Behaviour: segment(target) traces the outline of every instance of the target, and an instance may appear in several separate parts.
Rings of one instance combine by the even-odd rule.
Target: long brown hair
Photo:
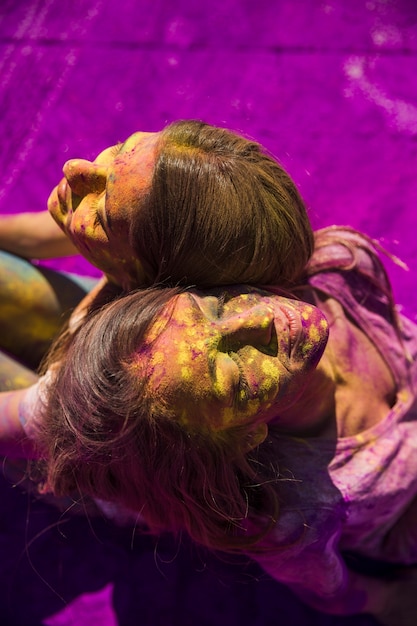
[[[149,279],[149,285],[159,281],[171,285],[196,285],[203,287],[237,283],[258,284],[278,284],[285,287],[297,282],[313,250],[313,235],[305,206],[292,180],[282,167],[257,143],[226,130],[195,121],[179,121],[168,126],[161,132],[151,186],[139,206],[130,229],[130,245],[135,249]]]
[[[137,348],[143,341],[147,330],[162,308],[168,310],[175,302],[179,288],[153,289],[135,292],[109,303],[91,314],[75,333],[68,347],[66,357],[51,374],[38,443],[46,460],[46,486],[56,495],[86,494],[122,505],[130,510],[141,514],[152,531],[186,531],[194,540],[211,548],[232,551],[252,547],[275,524],[278,514],[278,501],[271,466],[261,463],[257,457],[258,451],[251,446],[249,427],[237,426],[214,436],[207,433],[191,432],[172,417],[161,398],[159,402],[149,398],[146,376],[141,376],[133,365],[137,359]],[[246,528],[249,519],[259,515],[259,524]]]

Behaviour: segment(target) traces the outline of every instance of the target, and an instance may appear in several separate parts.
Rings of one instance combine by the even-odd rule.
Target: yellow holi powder
[[[321,338],[321,334],[319,330],[316,325],[311,325],[308,332],[309,339],[314,343],[315,343],[319,342]]]
[[[238,410],[233,407],[225,407],[220,410],[220,420],[217,420],[217,427],[214,426],[213,430],[221,430],[229,427],[234,424],[236,425],[244,423],[250,418],[258,413],[260,405],[259,399],[254,399],[249,401],[243,410]]]
[[[230,407],[226,407],[220,410],[221,419],[221,422],[220,427],[226,427],[230,425],[236,418],[236,413],[234,409]]]
[[[190,344],[186,341],[181,341],[177,344],[178,346],[178,355],[177,359],[180,364],[189,361],[191,357],[190,346]]]
[[[93,238],[94,238],[95,232],[94,228],[91,226],[86,226],[85,231],[85,233],[88,237]]]
[[[303,356],[308,355],[313,349],[315,344],[313,343],[315,342],[306,342],[301,346]]]
[[[264,380],[263,380],[261,385],[260,386],[259,391],[262,398],[263,399],[268,396],[271,390],[272,389],[277,387],[277,383],[276,379],[268,378]]]
[[[408,401],[409,397],[409,394],[407,390],[403,389],[399,391],[397,395],[399,401],[404,403]]]
[[[302,319],[303,319],[306,321],[310,318],[312,311],[313,313],[313,308],[309,306],[306,306],[301,315]]]
[[[11,381],[6,381],[6,384],[10,383],[11,384],[7,386],[11,388],[12,389],[18,389],[27,387],[29,385],[33,384],[34,380],[34,375],[31,374],[33,373],[27,373],[30,375],[26,376],[23,374],[18,375],[14,376]]]
[[[275,379],[279,378],[279,369],[276,365],[276,364],[266,359],[262,361],[261,368],[263,373],[267,376],[271,377],[271,379],[275,378]]]
[[[187,334],[191,335],[195,335],[196,334],[196,330],[195,323],[196,325],[196,320],[191,316],[186,315],[181,321],[183,326],[188,328],[187,333]]]
[[[182,348],[179,352],[177,357],[177,361],[179,365],[185,365],[189,363],[191,354],[190,356],[189,350]]]
[[[188,367],[182,367],[181,370],[181,375],[184,380],[188,380],[189,381],[192,377],[192,372],[190,368]]]
[[[158,336],[159,336],[166,325],[167,320],[162,316],[151,326],[151,327],[147,332],[146,337],[146,341],[149,343],[155,341]]]
[[[213,389],[216,395],[219,396],[225,396],[227,392],[227,380],[220,368],[217,371],[217,376],[216,380],[213,385]]]
[[[164,362],[165,358],[165,355],[161,352],[155,352],[152,356],[152,357],[151,361],[153,365],[160,365]]]
[[[201,340],[197,340],[194,342],[194,346],[197,351],[201,352],[205,349],[206,345],[206,342],[207,341],[199,339]]]

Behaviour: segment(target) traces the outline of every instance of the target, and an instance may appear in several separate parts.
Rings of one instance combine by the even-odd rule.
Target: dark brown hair
[[[56,495],[86,494],[119,504],[131,511],[141,513],[152,531],[186,531],[196,541],[214,549],[237,550],[254,546],[276,521],[278,513],[278,501],[270,468],[267,477],[265,467],[257,458],[257,450],[251,450],[250,426],[236,426],[212,437],[206,433],[192,432],[173,419],[162,398],[149,402],[146,377],[137,372],[137,351],[147,330],[162,308],[173,306],[179,289],[162,288],[134,292],[110,303],[90,315],[73,336],[64,359],[52,373],[44,409],[39,444],[46,460],[46,486]],[[245,526],[258,511],[262,512],[262,522],[245,531]]]
[[[276,284],[285,287],[296,283],[312,253],[313,235],[304,204],[292,180],[282,167],[256,143],[226,130],[195,121],[179,121],[168,126],[161,132],[151,186],[142,198],[130,230],[130,243],[144,266],[150,285],[159,282],[171,285],[196,285],[203,287],[237,283],[256,284]]]

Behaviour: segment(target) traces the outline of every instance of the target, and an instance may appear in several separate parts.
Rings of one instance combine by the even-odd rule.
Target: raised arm
[[[30,259],[38,259],[68,256],[80,253],[56,223],[47,210],[42,212],[24,213],[0,216],[0,249]]]

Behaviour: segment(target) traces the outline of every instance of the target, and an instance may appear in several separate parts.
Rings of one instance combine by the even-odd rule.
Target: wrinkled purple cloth
[[[0,134],[0,213],[43,210],[50,190],[59,180],[63,161],[76,156],[90,158],[106,146],[124,138],[136,130],[157,130],[171,120],[191,117],[230,127],[262,142],[290,170],[309,206],[314,227],[345,222],[376,237],[411,266],[409,274],[390,265],[397,298],[414,320],[417,300],[415,288],[417,201],[416,161],[417,141],[417,8],[413,0],[373,0],[279,1],[214,0],[206,4],[187,0],[2,0],[0,8]],[[372,624],[365,616],[341,619],[312,611],[296,601],[290,591],[273,582],[256,567],[216,558],[185,543],[177,555],[177,544],[167,537],[158,541],[135,537],[101,519],[94,521],[64,515],[2,482],[0,581],[0,622],[6,625],[74,624],[81,625],[216,625],[263,626],[277,623],[301,625]],[[86,262],[73,257],[49,265],[83,274],[98,275]]]
[[[298,590],[302,597],[312,596],[339,600],[345,598],[348,580],[343,552],[349,552],[375,560],[405,565],[417,565],[417,536],[414,520],[406,522],[407,509],[417,500],[417,325],[403,316],[398,318],[399,329],[394,325],[390,301],[386,294],[390,291],[383,267],[371,242],[357,233],[336,228],[319,231],[318,240],[327,243],[318,247],[310,263],[310,285],[321,294],[341,304],[343,308],[337,315],[347,329],[352,319],[372,342],[389,369],[396,388],[396,399],[380,420],[361,432],[337,438],[327,435],[302,438],[281,435],[276,441],[276,453],[282,478],[277,484],[281,505],[279,520],[271,536],[282,548],[281,552],[255,555],[256,560],[275,578]],[[346,350],[362,360],[363,371],[374,366],[372,359],[367,358],[351,345]],[[376,389],[364,379],[362,388],[370,407]],[[334,328],[330,323],[330,338]]]

